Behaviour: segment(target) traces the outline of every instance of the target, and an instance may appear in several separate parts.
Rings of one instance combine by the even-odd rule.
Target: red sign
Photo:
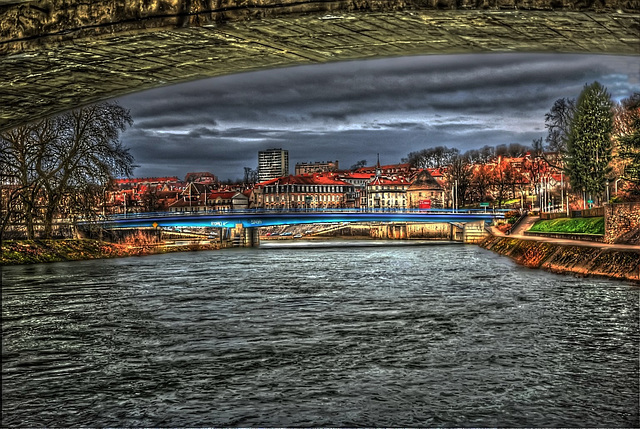
[[[431,200],[420,200],[419,203],[419,209],[431,209]]]

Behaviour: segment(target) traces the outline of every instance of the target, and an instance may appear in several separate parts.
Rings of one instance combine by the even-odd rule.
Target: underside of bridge
[[[588,53],[640,55],[640,0],[401,0],[303,1],[243,0],[102,0],[86,2],[64,0],[0,1],[0,130],[84,105],[138,91],[210,77],[263,69],[337,61],[425,54],[520,52]]]

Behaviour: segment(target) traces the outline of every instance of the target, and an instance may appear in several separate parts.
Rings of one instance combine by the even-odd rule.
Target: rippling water
[[[561,276],[515,266],[507,259],[470,245],[430,245],[422,246],[235,249],[133,258],[2,268],[2,426],[436,426],[639,426],[639,288],[628,283]]]

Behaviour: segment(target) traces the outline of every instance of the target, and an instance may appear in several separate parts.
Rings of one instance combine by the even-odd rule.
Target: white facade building
[[[259,151],[258,156],[258,180],[262,182],[289,175],[289,155],[287,150],[283,150],[279,148],[274,148],[272,149],[268,149],[264,151]]]

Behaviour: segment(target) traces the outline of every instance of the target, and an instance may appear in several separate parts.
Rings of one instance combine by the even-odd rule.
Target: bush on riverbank
[[[63,240],[12,240],[2,242],[0,265],[12,265],[55,262],[121,257],[138,256],[187,250],[211,250],[217,248],[213,245],[195,245],[166,247],[168,246],[148,245],[134,246],[127,244],[119,244],[89,239],[67,239]]]
[[[534,232],[560,233],[581,234],[597,234],[604,235],[605,231],[605,224],[604,217],[596,217],[592,218],[562,218],[546,220],[541,220],[536,223],[528,230]]]

